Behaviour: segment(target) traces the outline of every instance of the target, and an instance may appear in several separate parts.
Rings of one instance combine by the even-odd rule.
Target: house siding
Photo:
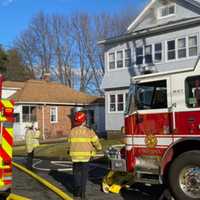
[[[167,33],[161,33],[161,34],[145,38],[129,41],[125,43],[115,46],[107,46],[107,50],[105,53],[105,64],[106,68],[104,77],[102,83],[102,88],[106,89],[115,88],[125,87],[129,86],[130,82],[130,77],[139,74],[139,70],[138,66],[134,63],[135,61],[135,48],[141,46],[153,44],[161,42],[163,45],[163,49],[162,53],[163,57],[161,63],[157,64],[155,64],[154,69],[158,71],[168,71],[183,68],[181,69],[192,67],[195,65],[197,57],[193,57],[188,59],[181,59],[168,62],[166,62],[166,41],[184,37],[192,35],[197,35],[198,39],[198,46],[199,48],[200,40],[200,26],[196,26],[196,27],[186,29]],[[129,68],[118,69],[110,70],[108,68],[108,54],[112,52],[116,52],[120,50],[126,49],[129,48],[132,50],[132,66]]]
[[[106,120],[106,129],[109,134],[108,137],[119,134],[121,128],[124,124],[124,114],[115,112],[116,113],[109,113],[109,93],[118,93],[124,90],[128,89],[130,82],[130,78],[141,73],[142,66],[137,66],[135,62],[136,58],[135,49],[138,47],[143,46],[152,45],[156,43],[162,43],[162,62],[154,64],[149,67],[156,72],[162,72],[174,70],[179,69],[189,68],[193,68],[197,61],[198,56],[184,58],[167,61],[167,41],[172,40],[176,40],[180,38],[188,37],[193,35],[197,35],[197,43],[198,51],[197,56],[200,52],[200,25],[196,25],[192,27],[188,23],[188,27],[180,29],[175,28],[171,30],[163,31],[161,30],[154,35],[147,36],[142,38],[130,39],[129,41],[116,43],[107,43],[105,46],[105,74],[102,83],[102,87],[105,92],[105,98]],[[147,12],[145,18],[138,25],[133,31],[136,31],[140,29],[144,29],[148,27],[160,25],[168,22],[180,20],[184,18],[188,18],[199,17],[200,11],[184,1],[178,1],[176,8],[176,14],[175,16],[159,20],[157,20],[157,12],[155,15],[155,9],[160,5],[160,1],[158,0],[154,6],[154,8],[151,8],[149,12]],[[115,52],[115,59],[116,57],[116,51],[130,48],[132,52],[131,55],[131,67],[127,68],[115,69],[109,70],[109,53]]]
[[[108,133],[111,132],[116,135],[118,132],[119,134],[119,130],[121,130],[121,127],[124,126],[124,112],[110,112],[109,109],[110,108],[109,105],[110,101],[109,100],[109,96],[112,95],[123,94],[128,92],[128,88],[124,90],[116,90],[106,91],[105,93],[105,97],[106,105],[105,103],[106,115],[106,129]],[[124,102],[124,110],[126,106]]]
[[[183,19],[183,14],[184,12],[184,17],[185,19],[188,18],[198,17],[200,12],[200,11],[194,8],[194,7],[187,3],[183,1],[177,1],[176,6],[176,15],[169,17],[159,19],[157,18],[158,12],[157,10],[159,7],[164,5],[161,1],[157,1],[151,9],[146,14],[142,21],[134,28],[134,31],[137,31],[142,29],[167,23],[167,22],[176,21]]]

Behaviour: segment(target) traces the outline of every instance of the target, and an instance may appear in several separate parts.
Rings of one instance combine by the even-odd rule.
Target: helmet
[[[85,122],[87,118],[85,113],[83,112],[76,112],[75,115],[74,120],[76,125],[80,125],[84,123]]]
[[[29,122],[28,124],[27,122],[25,127],[28,128],[32,128],[33,126],[33,124]]]

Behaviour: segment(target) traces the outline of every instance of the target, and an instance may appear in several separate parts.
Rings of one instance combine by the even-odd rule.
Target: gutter
[[[15,102],[16,106],[18,104],[26,104],[39,105],[37,104],[42,105],[57,105],[72,106],[85,106],[98,105],[102,105],[102,103],[92,103],[94,102],[88,103],[65,103],[49,102],[30,102],[19,101]]]
[[[196,25],[200,25],[200,17],[186,21],[180,22],[178,24],[174,22],[174,24],[166,24],[154,27],[150,27],[145,29],[134,32],[127,33],[121,36],[104,40],[98,42],[99,45],[105,45],[112,44],[120,42],[124,42],[128,41],[132,39],[136,39],[143,38],[149,36],[156,35],[162,33],[170,32],[173,30],[177,31],[185,28],[189,28],[194,26]]]
[[[35,104],[39,105],[37,104],[46,105],[61,105],[76,106],[82,106],[91,105],[89,103],[85,104],[81,103],[65,103],[51,102],[31,102],[17,101],[16,104]]]

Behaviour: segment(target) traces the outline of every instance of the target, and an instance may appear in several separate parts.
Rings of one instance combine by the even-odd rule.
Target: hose
[[[14,167],[15,167],[24,172],[35,179],[39,182],[47,187],[63,199],[66,200],[73,200],[72,198],[61,190],[50,183],[46,180],[32,172],[24,167],[14,162],[12,162]]]
[[[31,199],[23,197],[18,195],[12,194],[10,194],[7,198],[6,200],[31,200]]]

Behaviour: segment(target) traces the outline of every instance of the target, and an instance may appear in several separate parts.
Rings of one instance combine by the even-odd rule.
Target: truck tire
[[[168,176],[170,190],[176,200],[199,200],[200,198],[200,151],[196,150],[194,151],[190,151],[183,153],[176,158],[172,163],[169,170],[169,178]]]

